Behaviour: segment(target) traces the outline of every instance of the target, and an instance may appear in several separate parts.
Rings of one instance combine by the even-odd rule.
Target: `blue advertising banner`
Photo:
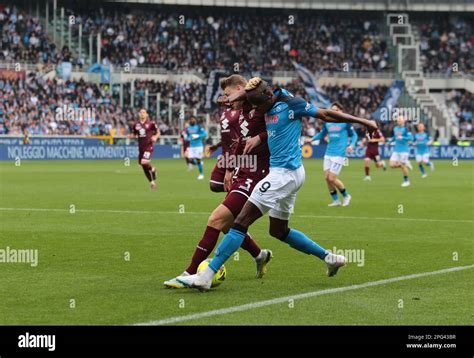
[[[456,158],[460,160],[474,160],[474,146],[469,146],[442,145],[440,146],[430,146],[430,157],[433,159],[451,159]],[[304,145],[302,148],[303,158],[323,158],[326,149],[326,145],[310,146],[312,145]],[[366,147],[356,147],[353,152],[347,158],[364,158]],[[379,151],[382,158],[389,158],[393,151],[393,146],[380,146]],[[415,158],[415,147],[410,147],[410,158]]]
[[[21,138],[0,138],[0,160],[14,160],[18,159],[27,160],[109,160],[129,158],[133,159],[138,157],[138,148],[137,144],[129,145],[108,145],[99,139],[59,137],[55,138],[31,138],[29,144],[24,145]],[[445,159],[474,160],[474,146],[431,146],[430,151],[431,159]],[[155,145],[153,159],[169,159],[181,157],[181,145]],[[304,158],[323,158],[326,149],[326,145],[313,146],[309,145],[303,145],[302,150]],[[365,148],[356,147],[348,158],[364,158]],[[393,147],[387,146],[380,146],[380,153],[383,158],[389,158],[393,151]],[[415,157],[414,147],[410,149],[410,159]],[[213,156],[218,155],[220,151],[216,151]]]

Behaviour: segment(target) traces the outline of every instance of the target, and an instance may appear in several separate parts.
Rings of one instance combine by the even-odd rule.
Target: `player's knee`
[[[277,227],[271,226],[270,225],[269,232],[270,236],[271,236],[278,239],[282,241],[285,240],[288,235],[288,230],[287,226],[286,228],[278,226]]]
[[[214,211],[208,219],[208,221],[207,225],[218,230],[222,230],[223,229],[225,225],[225,221],[220,215],[215,212]]]
[[[142,165],[149,165],[150,163],[150,161],[145,159],[142,159],[140,163]]]
[[[399,166],[398,162],[390,161],[390,162],[389,164],[391,168],[395,168]]]

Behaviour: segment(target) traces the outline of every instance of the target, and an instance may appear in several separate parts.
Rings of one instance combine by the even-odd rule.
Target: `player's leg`
[[[416,154],[415,159],[417,163],[417,164],[422,176],[422,178],[425,178],[427,175],[425,169],[423,165],[423,160],[422,155],[418,154]]]
[[[427,165],[428,165],[431,171],[433,171],[435,170],[434,163],[430,161],[430,153],[427,153],[423,155],[423,162]]]
[[[340,157],[336,157],[332,161],[329,169],[328,178],[329,182],[336,188],[337,188],[343,197],[343,201],[342,206],[348,206],[351,200],[351,196],[348,192],[344,184],[338,177],[341,171],[343,166],[344,158]]]
[[[214,257],[206,268],[198,274],[187,276],[181,276],[177,278],[178,281],[188,287],[195,288],[202,290],[207,290],[210,288],[214,275],[227,260],[242,244],[247,234],[248,227],[259,218],[263,215],[259,208],[249,201],[247,201],[242,210],[234,222],[233,226],[224,237],[217,249]]]
[[[337,206],[341,206],[341,202],[339,200],[339,196],[338,196],[336,188],[334,184],[330,179],[330,170],[332,163],[330,157],[326,156],[324,156],[323,168],[324,172],[325,179],[330,195],[332,199],[332,203],[328,204],[329,207]]]
[[[409,170],[409,165],[408,167],[409,159],[408,157],[410,155],[407,153],[402,153],[401,156],[401,168],[403,175],[403,182],[401,186],[404,187],[406,187],[410,185],[409,176],[408,178]]]
[[[345,265],[345,259],[343,256],[337,257],[329,252],[313,241],[302,232],[295,229],[289,229],[288,224],[289,218],[294,208],[297,193],[304,181],[304,169],[301,171],[298,170],[292,173],[293,177],[290,185],[286,186],[281,189],[282,195],[274,206],[269,210],[270,224],[269,231],[270,235],[286,243],[294,249],[307,254],[313,255],[324,261],[328,264],[328,276],[332,276],[336,274],[339,267]]]
[[[329,170],[328,170],[324,172],[324,174],[329,193],[332,199],[332,203],[328,204],[329,207],[338,206],[342,205],[341,204],[337,191],[336,186],[335,187],[333,180],[332,182],[331,176]]]
[[[383,168],[384,171],[386,171],[386,164],[384,160],[383,161],[378,153],[373,159],[376,164],[376,167],[379,168]]]
[[[156,168],[155,168],[151,165],[151,161],[152,151],[145,151],[141,154],[140,159],[140,164],[142,167],[145,175],[149,181],[150,182],[150,186],[153,191],[156,190]]]
[[[371,180],[370,173],[370,164],[371,160],[366,154],[366,157],[364,159],[364,168],[365,176],[363,180],[365,181],[369,181]]]
[[[224,181],[225,173],[226,169],[224,168],[219,167],[219,160],[218,162],[213,169],[211,173],[210,182],[209,181],[210,186],[210,190],[213,192],[224,192]]]

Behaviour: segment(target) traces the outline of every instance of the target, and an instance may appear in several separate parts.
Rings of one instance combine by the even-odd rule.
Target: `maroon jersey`
[[[222,155],[231,154],[235,151],[235,147],[237,144],[240,137],[239,119],[243,110],[238,110],[230,108],[226,108],[222,113],[220,120],[221,139],[222,147]]]
[[[366,130],[367,147],[367,151],[372,152],[378,151],[379,146],[379,142],[370,142],[370,139],[379,139],[383,138],[383,136],[379,129],[377,129],[369,135],[369,132],[367,131]]]
[[[249,107],[244,107],[239,122],[239,126],[241,138],[235,152],[236,155],[241,155],[245,146],[247,140],[260,134],[262,140],[260,144],[256,147],[248,154],[256,157],[256,166],[240,166],[238,175],[245,177],[252,177],[257,179],[262,178],[267,175],[269,168],[269,164],[270,154],[267,142],[267,134],[266,125],[264,117],[264,114],[257,112]]]
[[[153,150],[153,145],[152,136],[156,134],[158,130],[155,122],[148,119],[143,123],[139,121],[133,125],[133,134],[138,135],[139,149],[141,151],[148,151]]]
[[[189,147],[190,143],[189,140],[186,140],[186,131],[185,129],[180,132],[180,136],[183,147],[183,150],[186,151]]]

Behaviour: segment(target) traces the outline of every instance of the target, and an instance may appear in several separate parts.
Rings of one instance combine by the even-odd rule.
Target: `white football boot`
[[[266,267],[267,265],[273,257],[272,251],[267,249],[262,249],[260,253],[255,259],[257,269],[256,270],[256,278],[261,278],[267,273],[267,269]]]
[[[179,289],[186,288],[186,286],[181,283],[176,279],[178,278],[175,278],[168,280],[163,283],[166,288]],[[185,272],[182,273],[181,276],[189,276],[189,273]]]
[[[406,187],[410,186],[410,181],[404,181],[401,185],[402,187]]]
[[[341,202],[338,200],[334,201],[332,203],[328,204],[328,207],[332,207],[341,206]]]
[[[349,206],[351,199],[351,195],[346,195],[348,196],[343,198],[343,202],[342,206]]]
[[[185,286],[189,288],[193,288],[197,289],[202,292],[210,290],[215,273],[207,266],[206,269],[197,274],[177,277],[176,280]],[[205,275],[208,270],[212,271],[212,275],[211,278],[208,278],[209,275]]]
[[[347,260],[344,256],[340,255],[336,255],[332,253],[330,253],[326,256],[325,261],[327,265],[327,275],[328,277],[332,277],[336,275],[339,269],[340,268],[346,265]]]
[[[372,180],[370,176],[365,176],[363,180],[364,181],[371,181]]]

